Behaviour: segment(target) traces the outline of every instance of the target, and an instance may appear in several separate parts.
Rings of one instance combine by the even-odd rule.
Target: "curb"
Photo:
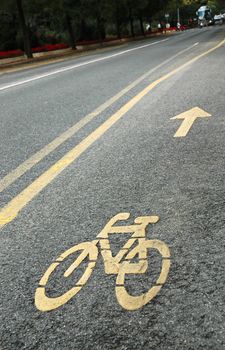
[[[7,73],[11,70],[16,71],[17,69],[20,70],[37,66],[40,62],[41,65],[46,65],[49,63],[53,63],[58,61],[62,61],[68,59],[72,57],[77,57],[84,56],[91,51],[102,50],[112,47],[121,46],[129,42],[139,41],[160,36],[171,35],[176,34],[176,32],[170,32],[165,34],[159,33],[155,33],[144,36],[138,36],[134,38],[126,38],[118,39],[108,42],[98,43],[86,45],[77,45],[77,50],[72,50],[71,48],[60,50],[53,51],[49,52],[35,53],[34,58],[28,59],[25,57],[18,57],[0,60],[0,66],[1,74]]]

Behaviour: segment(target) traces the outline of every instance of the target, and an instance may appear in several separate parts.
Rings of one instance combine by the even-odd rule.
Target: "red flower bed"
[[[171,28],[166,28],[167,31],[176,31],[177,29],[177,27],[173,26],[169,27]]]
[[[186,25],[181,25],[181,30],[186,30],[190,28]]]
[[[178,31],[178,28],[176,26],[172,26],[174,27],[171,27],[165,30],[170,31]],[[180,28],[181,32],[182,31],[189,29],[190,28],[186,25],[181,25]]]
[[[18,50],[2,51],[0,51],[0,59],[2,59],[14,57],[22,56],[24,55],[23,51],[18,49]]]
[[[33,48],[32,47],[32,51],[33,53],[42,52],[46,52],[56,50],[64,49],[70,47],[66,44],[58,44],[50,45],[52,44],[47,44],[39,47]],[[22,56],[24,55],[24,52],[22,50],[18,49],[16,50],[4,51],[0,51],[0,59],[10,58]]]
[[[32,52],[34,53],[41,52],[45,52],[57,50],[64,49],[69,47],[69,45],[65,44],[48,44],[38,47],[32,48]]]
[[[101,41],[99,40],[91,40],[87,41],[89,40],[78,41],[77,43],[78,47],[80,45],[86,45],[97,44],[101,42],[104,43],[104,42],[108,42],[113,41],[117,39],[117,37],[112,38],[111,36],[111,38],[107,38]]]

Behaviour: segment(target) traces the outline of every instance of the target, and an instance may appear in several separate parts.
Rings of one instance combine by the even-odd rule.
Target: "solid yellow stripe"
[[[148,71],[133,82],[123,89],[118,93],[105,102],[92,112],[83,117],[83,118],[48,144],[40,150],[27,159],[17,167],[0,180],[0,192],[4,191],[8,187],[15,181],[28,171],[35,165],[61,145],[66,141],[73,136],[91,121],[96,118],[109,107],[141,82],[146,78],[152,73],[185,52],[196,46],[196,42],[195,44],[179,52],[155,67]]]
[[[85,151],[132,108],[150,91],[159,84],[198,60],[219,48],[225,43],[225,39],[214,47],[199,55],[167,74],[158,79],[149,85],[139,93],[121,108],[106,121],[63,157],[40,176],[32,183],[6,205],[0,212],[0,228],[13,220],[24,207],[54,179],[66,168],[72,163]]]

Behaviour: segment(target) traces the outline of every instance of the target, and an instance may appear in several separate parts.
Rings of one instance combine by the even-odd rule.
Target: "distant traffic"
[[[224,14],[214,15],[213,17],[212,8],[211,10],[210,6],[201,6],[196,13],[198,17],[198,25],[199,27],[203,27],[216,24],[221,24],[225,23],[225,12]]]

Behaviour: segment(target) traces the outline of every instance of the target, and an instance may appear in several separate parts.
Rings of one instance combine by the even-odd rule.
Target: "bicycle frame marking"
[[[99,244],[101,253],[104,263],[105,274],[113,274],[117,275],[115,291],[118,303],[125,309],[131,311],[139,309],[151,301],[157,295],[167,279],[170,267],[170,252],[168,247],[164,242],[157,240],[146,240],[146,229],[149,224],[156,224],[160,218],[156,216],[148,216],[135,218],[133,225],[121,226],[113,226],[117,222],[129,219],[130,213],[120,213],[112,218],[106,225],[94,241],[81,243],[69,249],[57,258],[49,267],[39,282],[39,286],[36,290],[35,297],[35,306],[41,311],[51,311],[60,307],[65,304],[78,293],[87,282],[91,275],[96,264],[99,252],[97,245]],[[90,260],[84,273],[75,286],[61,296],[52,298],[47,296],[45,289],[50,276],[65,259],[78,251],[82,251],[81,253],[64,273],[65,278],[69,277],[80,264],[87,258]],[[150,288],[148,292],[144,293],[139,296],[133,296],[128,293],[125,286],[125,277],[129,274],[144,274],[148,269],[147,252],[148,249],[155,249],[162,255],[162,266],[160,275],[155,285]],[[109,235],[116,234],[133,233],[131,238],[126,242],[121,250],[113,258],[109,240]],[[133,263],[130,261],[138,255],[138,262]],[[136,247],[130,250],[135,242],[139,242]]]

